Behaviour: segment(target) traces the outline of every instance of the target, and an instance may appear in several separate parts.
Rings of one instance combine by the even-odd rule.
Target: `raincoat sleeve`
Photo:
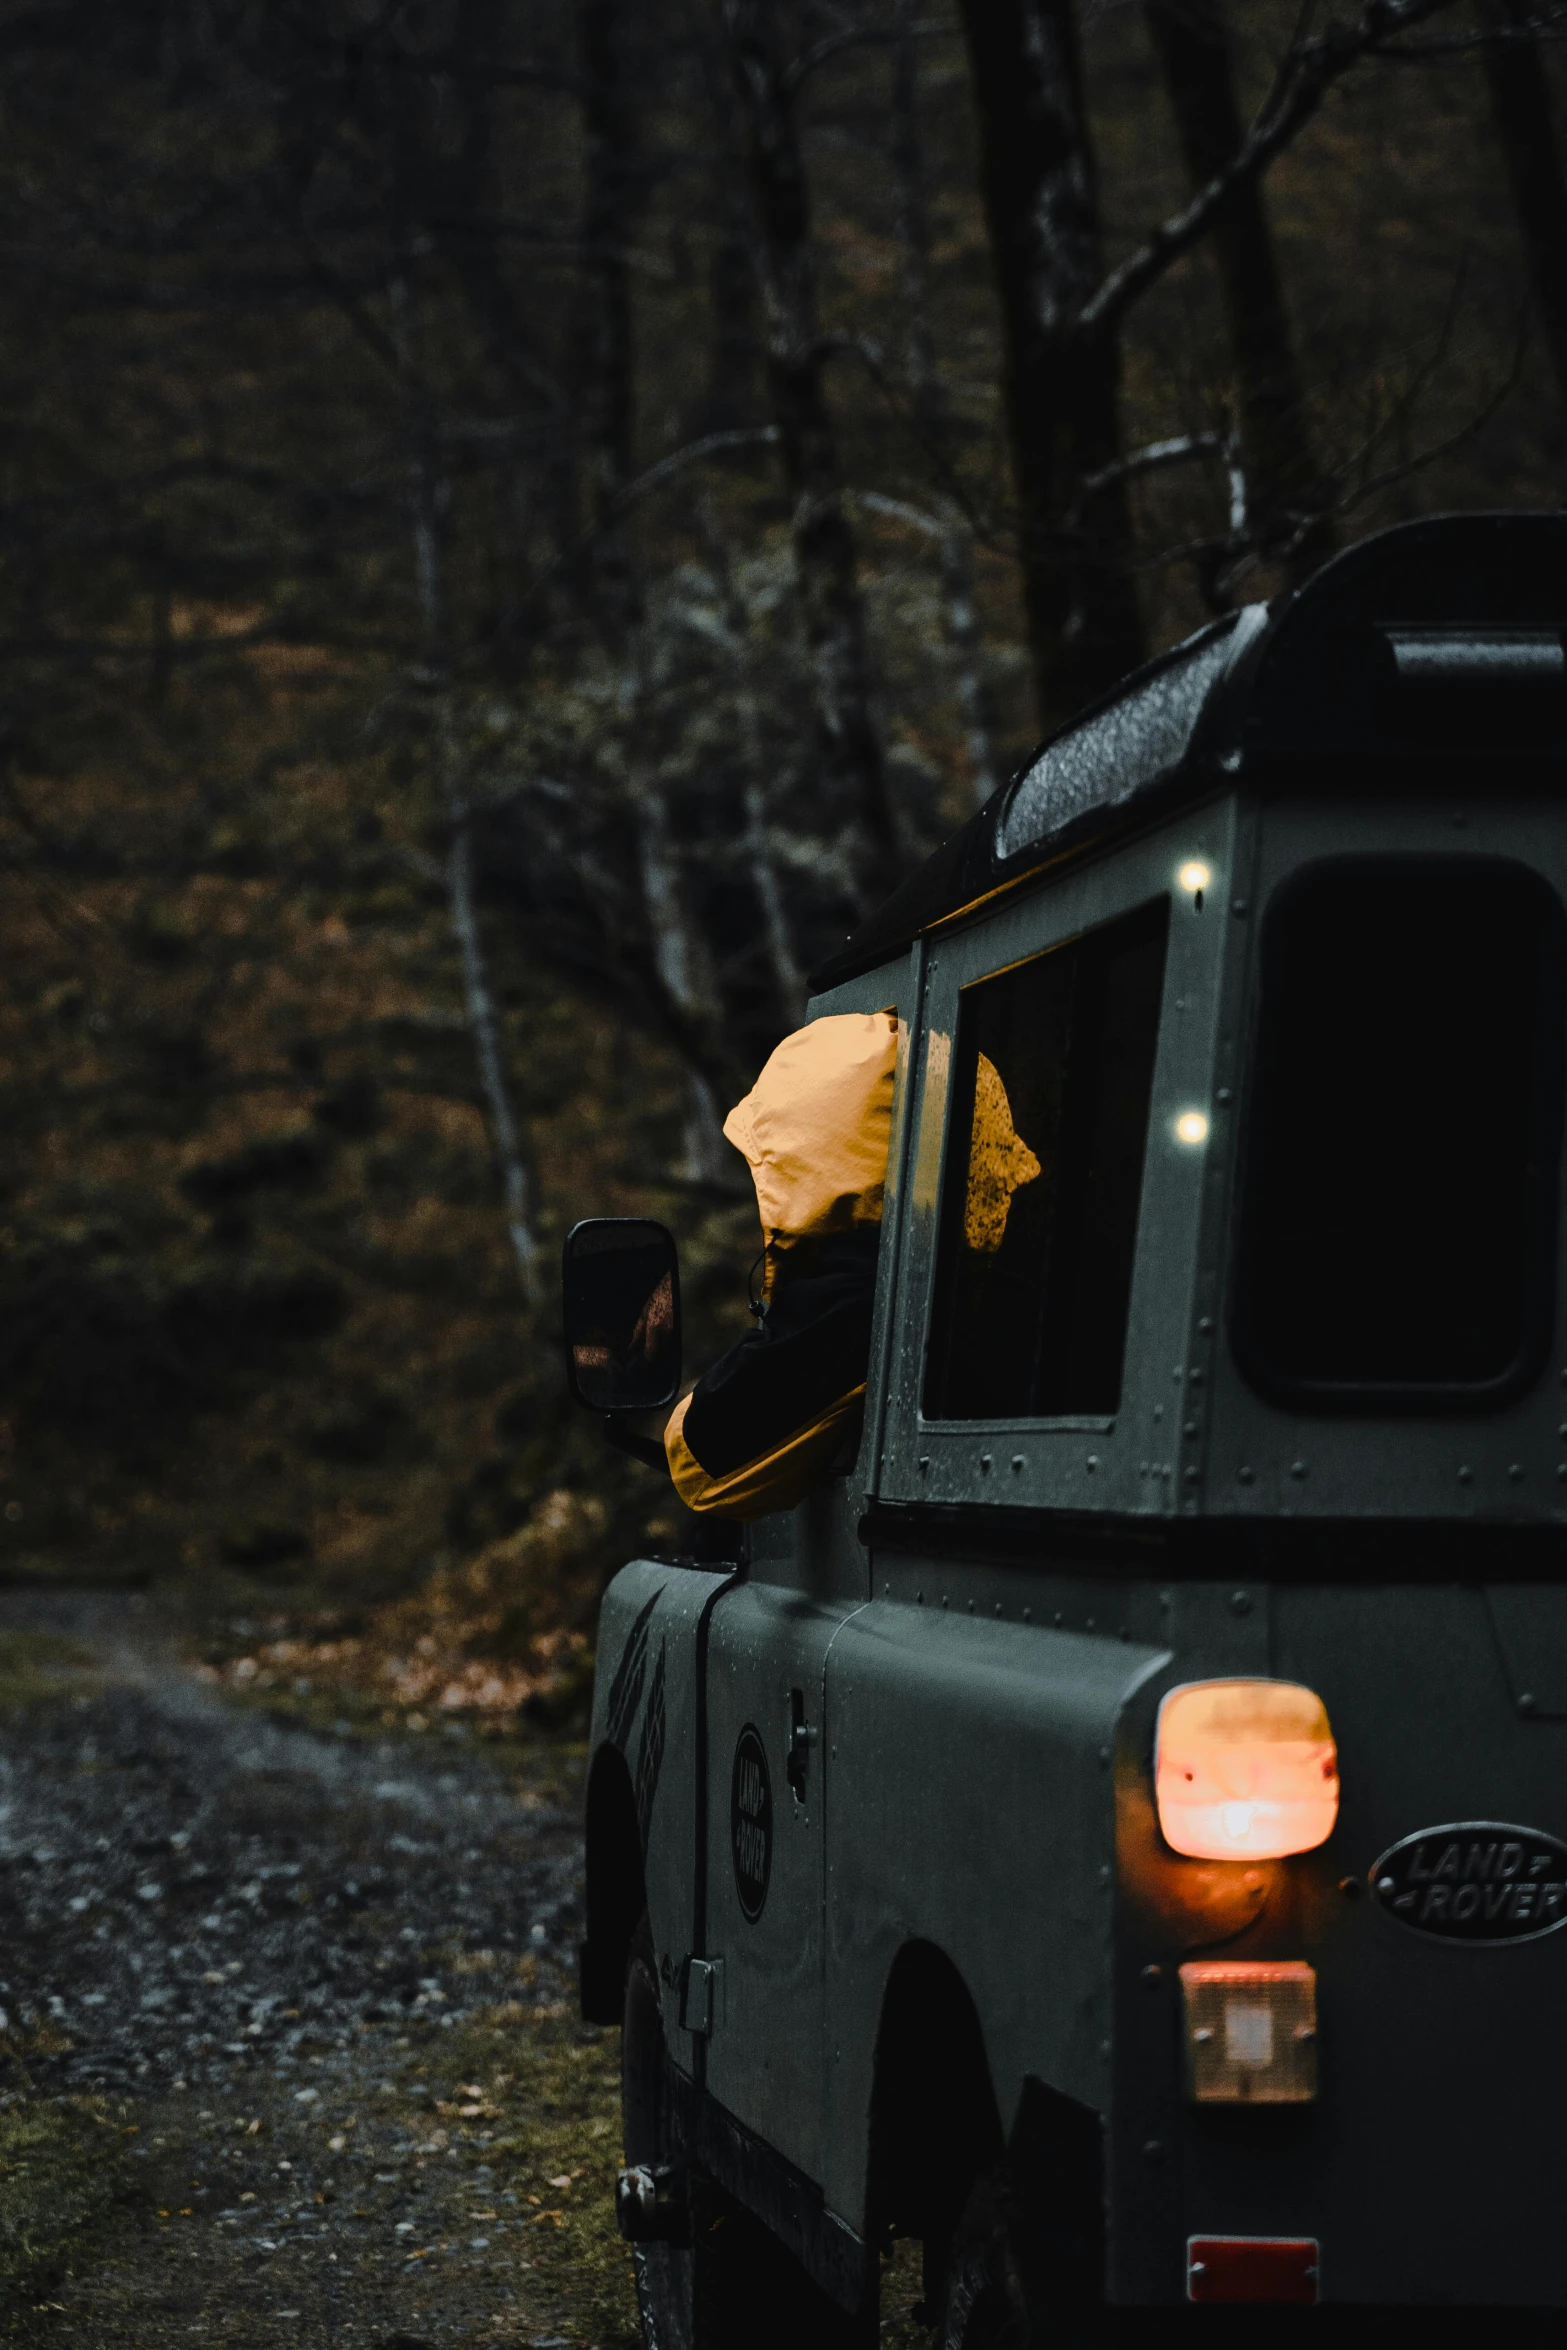
[[[731,1112],[723,1130],[751,1167],[763,1231],[766,1267],[761,1323],[712,1367],[672,1415],[665,1432],[666,1457],[680,1497],[693,1509],[749,1519],[794,1505],[849,1441],[863,1406],[893,1098],[897,1027],[891,1014],[827,1016],[786,1038],[769,1059],[750,1094]]]
[[[690,1397],[678,1404],[666,1430],[665,1445],[671,1475],[683,1502],[696,1513],[711,1512],[746,1521],[794,1506],[818,1481],[855,1430],[866,1392],[863,1382],[818,1417],[767,1452],[721,1476],[709,1474],[695,1458],[684,1439],[683,1426]]]
[[[879,1232],[872,1228],[800,1243],[776,1269],[765,1318],[709,1370],[672,1414],[665,1433],[665,1450],[673,1481],[688,1507],[745,1518],[792,1506],[829,1464],[855,1425],[865,1389]]]

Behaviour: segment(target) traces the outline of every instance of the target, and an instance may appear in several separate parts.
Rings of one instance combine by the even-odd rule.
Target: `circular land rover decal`
[[[1424,1934],[1470,1944],[1494,1944],[1536,1938],[1567,1923],[1567,1844],[1548,1834],[1511,1823],[1461,1820],[1416,1832],[1391,1846],[1370,1869],[1370,1884],[1377,1903],[1398,1922]]]
[[[755,1922],[763,1911],[769,1883],[772,1842],[772,1806],[768,1768],[759,1732],[749,1723],[740,1732],[734,1756],[731,1795],[731,1843],[736,1886],[741,1908],[748,1921]]]

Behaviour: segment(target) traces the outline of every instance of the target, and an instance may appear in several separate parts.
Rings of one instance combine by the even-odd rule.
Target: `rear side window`
[[[1119,1403],[1164,967],[1168,909],[1163,901],[963,990],[957,1026],[933,1318],[924,1399],[927,1419],[967,1420],[1112,1413]]]
[[[1472,1408],[1477,1399],[1501,1403],[1536,1378],[1552,1335],[1567,962],[1562,905],[1536,873],[1502,859],[1352,858],[1309,867],[1274,898],[1262,937],[1259,1015],[1244,1166],[1232,1339],[1252,1381],[1281,1400],[1318,1408]]]

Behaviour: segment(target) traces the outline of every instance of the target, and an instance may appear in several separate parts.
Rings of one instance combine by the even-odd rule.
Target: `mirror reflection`
[[[565,1330],[571,1390],[580,1403],[598,1412],[630,1412],[660,1409],[674,1402],[680,1383],[681,1345],[677,1256],[673,1239],[662,1224],[643,1218],[593,1219],[575,1226],[566,1242],[564,1273]]]

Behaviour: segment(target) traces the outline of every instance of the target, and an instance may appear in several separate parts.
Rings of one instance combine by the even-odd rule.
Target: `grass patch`
[[[619,2090],[620,2034],[586,2027],[555,2010],[528,2008],[513,2000],[491,2009],[475,2023],[439,2035],[442,2072],[467,2064],[461,2079],[484,2092],[482,2113],[467,2116],[469,2128],[495,2132],[482,2149],[501,2187],[514,2189],[533,2215],[526,2228],[529,2301],[554,2332],[601,2350],[642,2350],[629,2252],[616,2230],[613,2199],[615,2175],[622,2159]],[[912,2314],[921,2290],[919,2247],[900,2242],[883,2273],[881,2339],[887,2350],[930,2350],[931,2334]]]
[[[0,1713],[16,1713],[42,1702],[54,1701],[72,1693],[96,1662],[89,1650],[66,1638],[36,1631],[10,1631],[0,1634]]]
[[[549,2320],[550,2329],[609,2350],[641,2350],[629,2253],[616,2230],[613,2190],[622,2157],[619,2100],[619,2033],[586,2027],[566,2015],[509,2001],[486,2011],[481,2020],[441,2035],[440,2065],[482,2095],[463,2101],[483,2109],[466,2117],[470,2129],[484,2134],[483,2155],[495,2168],[497,2186],[517,2191],[530,2304]]]
[[[47,2306],[64,2281],[81,2270],[126,2186],[123,2125],[101,2102],[65,2099],[19,2103],[0,2112],[0,2329],[12,2337],[29,2329],[33,2313]]]

